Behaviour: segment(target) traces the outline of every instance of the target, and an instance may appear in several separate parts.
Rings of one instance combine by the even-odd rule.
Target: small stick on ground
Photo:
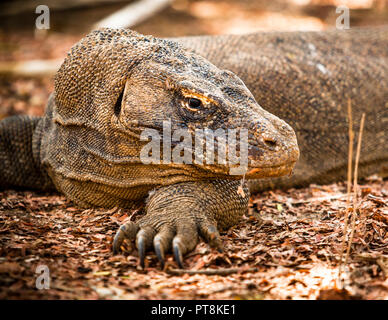
[[[385,278],[388,278],[388,266],[386,262],[385,262],[383,258],[380,258],[376,260],[377,265],[378,264],[382,271]]]
[[[349,97],[347,109],[348,113],[348,131],[349,141],[348,160],[347,183],[347,190],[346,211],[345,222],[341,247],[340,262],[338,276],[340,283],[342,283],[341,278],[343,262],[343,257],[345,245],[348,226],[348,222],[350,209],[350,197],[351,189],[352,169],[352,165],[354,137],[353,124],[352,113],[351,100]]]
[[[304,200],[299,200],[288,202],[292,205],[295,205],[308,203],[315,202],[321,202],[340,199],[347,197],[348,199],[349,195],[347,194],[337,194],[335,195],[331,195],[323,197],[315,198],[311,198]]]
[[[58,69],[63,61],[63,59],[53,59],[49,60],[34,60],[15,62],[0,62],[0,74],[10,74],[20,76],[34,77],[38,77],[49,76],[55,74]]]
[[[247,268],[249,269],[241,268],[223,268],[221,269],[216,269],[200,270],[196,270],[174,269],[167,269],[166,272],[173,275],[181,275],[185,274],[194,275],[198,274],[207,275],[217,275],[224,276],[236,273],[248,273],[257,272],[260,270],[257,268]]]
[[[93,29],[97,29],[106,27],[117,28],[128,28],[132,27],[149,18],[166,7],[171,4],[172,0],[139,0],[131,3],[118,11],[98,22],[94,24]]]
[[[354,192],[353,201],[352,224],[350,238],[349,238],[347,250],[344,263],[346,264],[349,256],[351,246],[353,239],[355,228],[355,223],[357,215],[358,205],[358,169],[360,153],[362,140],[362,136],[365,119],[365,113],[363,113],[362,116],[361,120],[359,133],[357,147],[355,164],[354,171],[354,179],[353,186]]]
[[[343,264],[346,265],[349,257],[351,246],[353,240],[358,207],[358,182],[357,184],[358,176],[358,171],[360,152],[361,150],[362,136],[365,119],[365,113],[363,113],[361,119],[360,127],[359,131],[357,147],[353,179],[353,206],[352,210],[351,233],[349,239],[346,253],[344,263],[342,263],[344,248],[348,225],[348,220],[350,209],[350,189],[351,173],[349,173],[351,166],[351,159],[348,163],[348,191],[347,210],[345,220],[344,232],[341,250],[340,263],[338,277],[342,288],[343,287],[343,283],[341,279],[342,269]],[[351,107],[352,106],[348,105],[349,119],[349,140],[353,140],[353,132],[352,125],[350,125],[351,115]],[[349,153],[354,149],[349,147]],[[351,157],[349,154],[349,158]]]

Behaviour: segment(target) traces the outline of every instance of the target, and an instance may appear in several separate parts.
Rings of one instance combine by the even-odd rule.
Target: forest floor
[[[137,252],[114,256],[111,251],[112,239],[120,224],[129,219],[138,216],[135,212],[118,209],[109,210],[97,209],[80,210],[61,195],[10,191],[0,192],[0,299],[93,299],[97,298],[120,299],[382,299],[388,299],[388,183],[372,177],[361,184],[362,197],[356,224],[351,253],[342,275],[345,290],[339,290],[338,271],[346,207],[346,188],[342,183],[323,186],[312,185],[308,188],[270,191],[251,197],[249,212],[237,226],[222,235],[225,252],[220,253],[209,248],[207,244],[201,242],[194,251],[186,256],[185,267],[192,272],[200,272],[204,270],[217,270],[215,275],[197,274],[174,275],[173,270],[177,267],[170,254],[165,269],[161,270],[155,254],[151,252],[147,255],[145,271],[139,269]],[[40,273],[35,271],[40,264],[48,267],[50,279],[50,290],[39,290],[35,287]],[[224,272],[234,272],[228,275]]]
[[[268,191],[251,197],[248,212],[237,226],[222,235],[225,253],[215,252],[202,242],[185,258],[185,268],[195,274],[173,274],[177,267],[170,254],[165,270],[161,270],[155,254],[151,251],[147,257],[145,270],[139,270],[137,251],[113,257],[111,250],[112,239],[119,225],[128,219],[137,219],[139,213],[124,210],[80,209],[61,195],[11,190],[0,192],[0,299],[263,299],[388,299],[388,182],[373,176],[360,182],[361,196],[350,255],[342,273],[342,285],[338,280],[346,207],[346,185],[342,182],[324,186],[312,185],[307,188]],[[233,2],[235,1],[176,1],[174,6],[134,28],[139,32],[163,36],[178,36],[189,34],[244,33],[260,29],[271,30],[276,23],[277,29],[300,29],[307,25],[311,29],[320,30],[335,22],[335,8],[330,6],[331,0],[325,0],[326,5],[293,8],[287,0]],[[0,30],[0,62],[63,58],[72,45],[87,32],[82,26],[72,26],[71,32],[66,32],[63,25],[44,36],[34,34],[21,25],[25,19],[18,18],[19,30],[7,32],[12,24],[8,18],[8,25]],[[48,96],[53,90],[53,77],[32,78],[0,74],[0,119],[17,114],[42,115]],[[363,25],[385,21],[387,16],[367,8],[351,14],[352,24]],[[51,288],[38,290],[36,285],[40,275],[38,266],[48,266]],[[82,23],[85,19],[63,19],[64,23]],[[93,17],[97,20],[103,16],[100,9]],[[214,275],[200,273],[211,269]],[[51,18],[54,26],[58,13]],[[80,11],[78,17],[86,16]]]

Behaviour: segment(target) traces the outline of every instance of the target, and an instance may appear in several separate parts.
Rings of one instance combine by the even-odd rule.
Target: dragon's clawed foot
[[[176,261],[180,268],[183,268],[183,256],[194,249],[198,242],[200,235],[212,247],[222,250],[222,244],[219,233],[215,224],[205,217],[198,217],[192,216],[181,217],[174,215],[162,214],[164,215],[157,215],[145,216],[137,222],[127,222],[120,227],[115,236],[113,243],[113,252],[118,253],[122,244],[125,239],[132,241],[135,240],[137,249],[139,253],[141,267],[144,268],[146,251],[153,247],[163,270],[165,263],[165,253],[172,251]]]
[[[162,267],[165,265],[165,256],[167,252],[172,252],[179,267],[183,268],[183,256],[194,249],[201,238],[212,247],[222,251],[222,243],[218,229],[223,230],[237,223],[239,219],[247,210],[249,195],[248,187],[244,183],[244,197],[238,191],[241,181],[211,180],[209,181],[202,181],[178,183],[160,188],[150,193],[145,209],[146,215],[135,222],[129,222],[121,226],[114,239],[113,246],[114,252],[119,252],[124,240],[135,241],[140,258],[140,265],[144,268],[146,251],[153,247]]]

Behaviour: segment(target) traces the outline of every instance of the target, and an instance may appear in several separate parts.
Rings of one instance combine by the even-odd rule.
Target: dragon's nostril
[[[266,138],[265,137],[264,142],[267,146],[272,148],[276,146],[277,145],[277,141],[274,139],[270,138]]]

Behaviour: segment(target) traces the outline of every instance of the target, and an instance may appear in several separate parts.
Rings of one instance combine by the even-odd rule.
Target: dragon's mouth
[[[199,172],[205,172],[213,177],[217,178],[236,179],[241,179],[244,175],[245,179],[261,179],[265,178],[278,177],[287,175],[291,175],[293,169],[296,161],[289,161],[291,162],[284,163],[280,165],[265,166],[248,166],[248,169],[244,171],[243,169],[238,171],[240,173],[230,173],[232,172],[230,167],[221,166],[213,165],[204,165],[200,166],[196,165],[195,166]]]
[[[274,166],[262,167],[248,167],[248,169],[245,175],[246,180],[247,179],[257,179],[274,177],[278,177],[287,175],[291,175],[293,169],[296,162],[295,160],[294,162],[290,162],[286,164]]]

